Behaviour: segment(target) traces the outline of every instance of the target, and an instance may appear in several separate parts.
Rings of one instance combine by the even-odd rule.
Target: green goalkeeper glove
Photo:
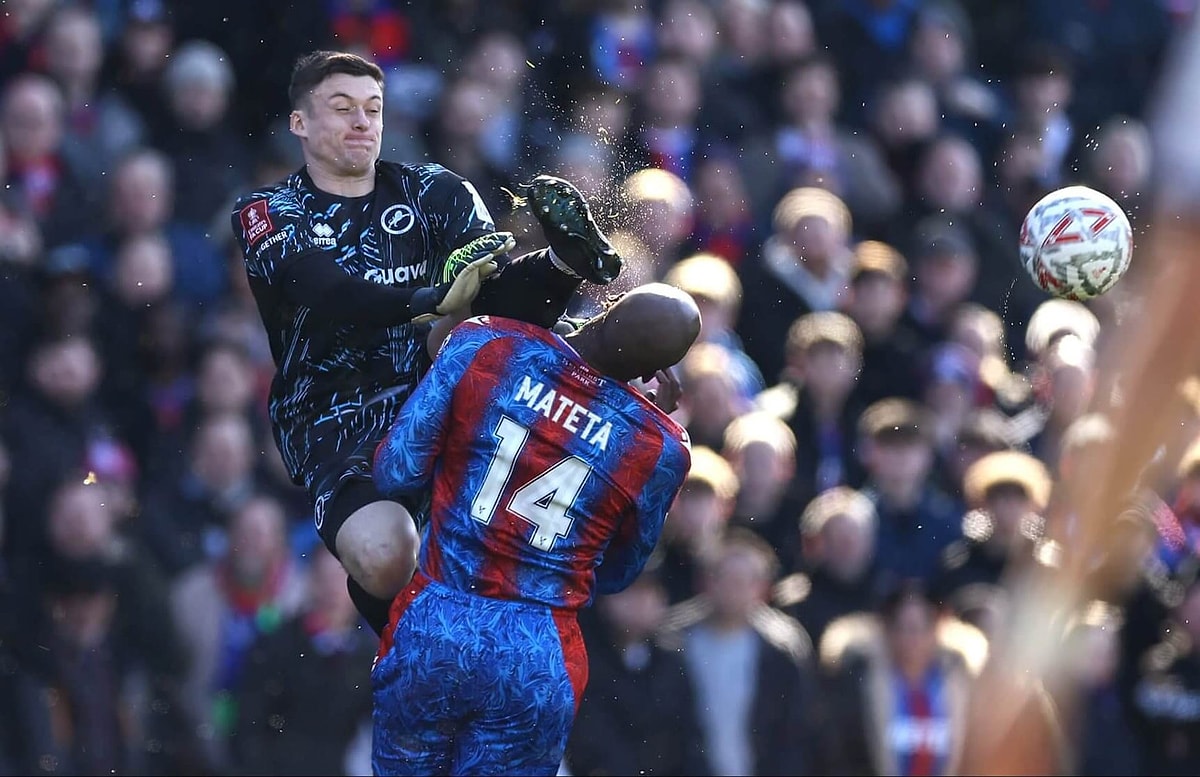
[[[446,259],[442,273],[442,283],[430,288],[420,289],[414,294],[411,304],[414,314],[413,323],[426,323],[440,317],[467,309],[478,294],[484,281],[499,269],[498,258],[515,248],[515,239],[511,233],[499,232],[482,236],[453,251]]]

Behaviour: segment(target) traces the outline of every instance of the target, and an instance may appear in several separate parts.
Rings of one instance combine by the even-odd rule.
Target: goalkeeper
[[[357,608],[378,632],[385,627],[389,603],[412,576],[418,544],[417,522],[425,505],[383,498],[371,480],[373,452],[430,362],[425,343],[430,323],[449,314],[493,314],[552,327],[583,280],[605,285],[618,275],[622,262],[596,226],[580,193],[565,181],[541,175],[525,191],[551,247],[509,261],[505,254],[515,246],[511,233],[499,233],[473,185],[441,166],[400,164],[379,160],[383,106],[383,74],[375,64],[349,53],[319,51],[299,59],[292,75],[290,129],[300,140],[305,166],[282,182],[241,197],[232,212],[232,228],[242,250],[249,283],[268,334],[277,369],[268,404],[275,440],[291,478],[310,494],[318,534],[351,576],[348,585]]]

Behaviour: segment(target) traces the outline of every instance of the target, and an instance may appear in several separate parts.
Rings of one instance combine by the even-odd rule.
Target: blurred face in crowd
[[[894,664],[907,678],[918,678],[924,675],[935,659],[937,650],[937,638],[936,634],[937,616],[932,604],[917,597],[911,597],[899,604],[886,626],[887,644]]]
[[[845,236],[826,219],[818,216],[804,216],[798,220],[788,236],[794,248],[796,255],[810,273],[822,278],[831,269],[836,255],[845,248]]]
[[[853,319],[867,338],[880,339],[887,337],[894,329],[904,310],[907,300],[907,294],[903,284],[886,274],[879,272],[865,272],[853,281],[845,306],[845,312]]]
[[[155,231],[162,228],[170,218],[172,206],[171,175],[165,159],[153,154],[139,154],[125,161],[117,168],[112,185],[111,211],[114,224],[119,231],[128,234],[139,234]]]
[[[444,96],[439,117],[439,123],[447,143],[454,145],[459,144],[472,146],[478,142],[486,127],[497,105],[496,96],[486,85],[475,81],[461,80],[451,86]]]
[[[654,126],[666,128],[689,128],[693,126],[701,103],[700,79],[694,68],[676,60],[653,65],[649,70],[642,93],[650,122]]]
[[[1149,185],[1152,150],[1145,127],[1134,120],[1107,128],[1100,136],[1092,165],[1095,176],[1102,182],[1104,191],[1112,192],[1116,196],[1140,193]]]
[[[118,250],[114,281],[116,294],[127,306],[134,307],[148,305],[161,300],[170,294],[173,281],[173,269],[170,247],[166,240],[157,235],[139,235],[123,242]]]
[[[602,616],[608,621],[617,639],[631,643],[642,641],[650,636],[659,628],[667,611],[668,600],[664,589],[654,578],[643,576],[622,592],[599,598],[598,605]]]
[[[664,53],[680,56],[698,65],[703,65],[711,58],[717,49],[718,41],[716,20],[710,6],[700,0],[672,0],[664,7],[658,32],[659,44]]]
[[[874,132],[886,148],[898,148],[929,139],[937,132],[940,118],[936,97],[932,89],[927,83],[914,79],[908,79],[887,86],[881,94],[879,104],[874,116]]]
[[[835,579],[847,583],[857,582],[869,567],[875,552],[875,540],[869,524],[846,515],[834,515],[825,522],[818,536],[817,560],[820,566]]]
[[[76,560],[93,558],[107,551],[111,546],[114,539],[115,515],[107,503],[105,490],[95,486],[78,481],[65,484],[55,494],[51,503],[48,528],[50,541],[56,553],[64,558]]]
[[[950,249],[944,249],[922,257],[917,266],[916,285],[919,297],[930,308],[939,314],[946,314],[967,300],[974,288],[977,274],[977,264],[975,256]]]
[[[725,548],[713,563],[705,579],[705,592],[713,608],[713,615],[718,621],[730,624],[744,624],[754,609],[766,600],[769,584],[767,564],[759,555],[745,548]]]
[[[919,487],[927,477],[932,463],[932,448],[924,439],[888,439],[872,440],[866,445],[865,462],[872,479],[885,495],[908,493]]]
[[[103,44],[100,26],[95,16],[85,10],[68,8],[55,14],[47,33],[46,50],[48,71],[61,82],[90,84],[96,79],[103,61]]]
[[[784,114],[791,123],[801,126],[826,124],[832,120],[838,108],[839,92],[836,72],[831,65],[824,63],[815,63],[794,71],[785,83],[781,97]]]
[[[734,455],[731,462],[738,476],[740,486],[737,500],[741,513],[767,520],[774,511],[794,474],[794,458],[777,450],[768,442],[750,442]]]
[[[197,431],[191,464],[193,472],[214,491],[220,492],[238,485],[251,474],[253,462],[252,455],[252,436],[247,422],[238,416],[224,415],[207,419]]]
[[[686,393],[681,401],[686,406],[688,418],[687,428],[695,438],[707,441],[721,440],[726,427],[741,413],[741,403],[732,379],[727,375],[710,373],[696,376],[687,381]]]
[[[952,26],[936,22],[931,22],[919,25],[912,39],[912,55],[915,64],[924,77],[936,83],[943,83],[959,75],[964,71],[966,63],[966,53],[962,38]]]
[[[985,508],[991,520],[994,541],[1003,547],[1009,546],[1012,542],[1020,537],[1023,524],[1036,514],[1037,510],[1036,506],[1024,488],[1017,484],[1001,483],[988,490],[985,502]]]
[[[690,234],[692,219],[692,207],[690,202],[673,201],[657,198],[643,200],[633,203],[633,215],[637,228],[637,235],[652,251],[661,252],[677,247]]]
[[[848,395],[855,385],[861,366],[860,360],[854,353],[839,345],[827,342],[821,342],[815,344],[805,352],[802,361],[802,371],[805,388],[820,402],[840,401]]]
[[[767,14],[767,46],[770,57],[774,63],[786,63],[796,61],[815,52],[817,47],[815,31],[810,11],[805,3],[797,1],[773,2]]]
[[[320,168],[337,177],[361,177],[373,172],[375,162],[379,157],[383,125],[383,96],[380,84],[373,77],[333,74],[317,85],[290,117],[290,129],[300,140],[306,162]]]
[[[247,357],[236,349],[228,346],[215,346],[206,352],[199,366],[197,381],[197,399],[206,412],[224,412],[247,413],[254,399],[254,375],[252,365]]]
[[[665,533],[669,538],[689,543],[703,544],[702,540],[711,539],[721,530],[729,518],[732,508],[728,500],[722,498],[709,486],[693,481],[685,482],[669,511],[664,528]]]
[[[269,498],[254,498],[232,514],[230,528],[230,561],[234,574],[241,583],[249,585],[263,582],[275,566],[285,558],[287,551],[284,514],[278,503]],[[342,587],[344,591],[345,585],[343,576]]]
[[[505,31],[487,33],[471,50],[464,64],[463,72],[469,79],[483,84],[506,98],[518,93],[523,79],[528,69],[524,47],[517,37]]]
[[[698,204],[703,220],[713,227],[720,227],[738,224],[748,213],[746,184],[740,171],[735,164],[721,160],[709,160],[700,164],[696,169],[694,186]]]
[[[574,114],[572,124],[576,129],[610,140],[622,138],[630,121],[631,101],[623,98],[620,92],[599,90],[586,93],[573,107]]]
[[[756,0],[726,0],[718,5],[720,13],[720,36],[722,44],[738,59],[751,64],[761,58],[765,50],[766,30],[766,4]]]
[[[951,213],[960,213],[975,208],[981,202],[983,194],[983,182],[982,171],[978,154],[970,144],[960,139],[947,139],[938,142],[928,151],[922,161],[918,175],[920,193],[927,203]]]
[[[4,95],[3,111],[0,115],[0,132],[4,137],[12,160],[21,163],[32,163],[41,161],[55,153],[60,145],[64,129],[64,109],[62,97],[52,81],[41,76],[25,75],[12,81]]]
[[[146,78],[159,73],[166,66],[173,43],[173,36],[170,26],[161,22],[132,21],[123,28],[120,44],[126,64],[132,76]]]
[[[209,77],[196,76],[184,79],[170,94],[170,102],[173,114],[183,128],[198,131],[207,131],[219,125],[227,113],[231,95],[226,85]]]
[[[1048,116],[1066,108],[1072,96],[1072,85],[1069,77],[1062,73],[1048,74],[1022,77],[1017,82],[1017,98],[1019,109],[1022,115],[1031,121],[1044,121]]]
[[[949,341],[965,347],[976,357],[981,360],[989,356],[1004,357],[1003,348],[996,331],[981,315],[966,314],[955,316],[950,326]]]
[[[956,438],[958,433],[974,405],[974,384],[962,376],[935,376],[926,385],[923,397],[924,402],[936,417],[935,427],[939,444],[946,444]]]
[[[99,359],[93,345],[81,338],[70,338],[41,346],[33,356],[30,364],[32,382],[41,394],[58,406],[66,408],[76,408],[82,405],[92,396],[100,380],[101,370]]]

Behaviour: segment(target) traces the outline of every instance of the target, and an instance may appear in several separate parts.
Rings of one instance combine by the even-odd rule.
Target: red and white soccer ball
[[[1085,186],[1070,186],[1047,194],[1030,209],[1023,222],[1020,235],[1020,256],[1025,269],[1038,287],[1054,296],[1080,301],[1094,298],[1108,291],[1127,272],[1132,256],[1132,230],[1126,214],[1116,202],[1100,192]]]

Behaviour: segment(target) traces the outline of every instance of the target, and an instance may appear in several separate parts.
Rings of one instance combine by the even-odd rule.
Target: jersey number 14
[[[557,538],[567,536],[574,521],[569,514],[592,468],[575,455],[562,459],[520,487],[512,495],[504,509],[533,525],[536,529],[529,540],[530,544],[543,551],[551,551]],[[515,463],[529,437],[529,429],[504,415],[493,434],[499,441],[482,484],[472,503],[471,517],[482,524],[489,524],[500,500],[507,488]]]

